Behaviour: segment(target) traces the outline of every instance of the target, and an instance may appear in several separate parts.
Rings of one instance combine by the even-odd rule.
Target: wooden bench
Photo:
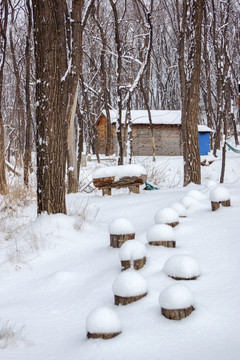
[[[98,169],[93,177],[93,182],[94,186],[101,190],[102,190],[102,195],[111,195],[111,189],[114,188],[118,189],[121,188],[129,188],[129,191],[137,194],[140,192],[139,187],[145,183],[147,179],[147,175],[144,168],[138,165],[121,165],[119,166],[111,166],[104,169]],[[112,176],[101,176],[104,174],[105,169],[107,174]],[[120,175],[122,172],[122,176]]]

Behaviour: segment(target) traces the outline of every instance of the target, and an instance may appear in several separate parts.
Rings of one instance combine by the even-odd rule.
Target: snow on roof
[[[139,176],[147,174],[145,169],[142,165],[136,164],[128,164],[128,165],[108,166],[102,167],[97,169],[93,174],[93,179],[98,178],[111,177],[115,177],[115,181],[123,177],[128,176]]]
[[[180,221],[179,220],[179,217],[177,211],[176,211],[172,208],[165,208],[158,210],[155,215],[154,219],[156,224],[167,224]]]
[[[198,125],[198,132],[214,132],[212,129],[207,126],[203,125]]]
[[[155,241],[175,241],[175,233],[172,227],[166,224],[158,224],[154,225],[148,230],[146,235],[148,242]]]
[[[172,285],[164,289],[160,294],[159,299],[159,303],[161,307],[162,308],[171,310],[176,309],[180,309],[187,308],[193,305],[194,301],[193,296],[191,291],[187,286],[180,284],[175,284],[177,285]]]
[[[200,275],[200,268],[196,260],[192,256],[179,254],[171,257],[167,260],[163,268],[163,270],[167,275],[175,277],[180,277],[182,278],[189,279]]]
[[[139,241],[135,240],[129,240],[125,242],[120,249],[119,256],[121,261],[132,260],[136,260],[144,258],[146,255],[146,248],[144,244]]]
[[[106,307],[103,306],[95,309],[89,313],[89,314],[86,321],[86,328],[88,332],[93,333],[110,333],[121,332],[121,325],[118,316],[116,312],[110,308]]]
[[[230,196],[229,192],[225,187],[221,186],[217,186],[211,190],[210,196],[210,200],[214,202],[216,202],[230,200]]]
[[[153,124],[181,125],[181,111],[179,110],[151,110],[151,115]],[[149,119],[147,110],[131,110],[131,118],[133,123],[136,124],[149,124]],[[115,110],[110,110],[110,117],[111,123],[116,123],[117,117],[117,111]],[[122,123],[126,122],[125,121],[126,114],[126,110],[122,110]],[[104,110],[103,113],[106,117],[106,113]]]
[[[151,114],[152,122],[155,125],[159,124],[166,125],[181,125],[181,110],[150,110]],[[131,115],[132,123],[135,124],[149,124],[149,119],[147,110],[131,110]],[[117,110],[110,110],[110,120],[112,124],[116,123],[117,119]],[[198,125],[198,132],[214,132],[212,129],[207,126],[203,125]],[[126,110],[122,110],[122,123],[126,122],[125,121],[126,115]],[[104,110],[102,112],[106,117],[106,111]]]
[[[147,285],[145,279],[139,274],[138,274],[136,270],[129,269],[124,271],[120,273],[113,283],[112,289],[114,294],[120,296],[125,297],[138,296],[146,293],[147,291]]]
[[[135,233],[135,229],[133,225],[128,219],[124,218],[114,218],[109,225],[109,233],[114,235],[127,234],[131,234]]]

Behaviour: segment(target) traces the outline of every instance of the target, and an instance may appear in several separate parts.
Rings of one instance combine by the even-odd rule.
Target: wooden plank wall
[[[181,130],[181,126],[177,125],[154,125],[154,132],[156,148],[156,155],[161,156],[177,156],[182,155]],[[151,135],[150,126],[145,124],[138,124],[133,126],[133,156],[152,156],[152,142]],[[102,116],[99,120],[97,124],[98,130],[98,148],[99,154],[105,154],[106,150],[107,136],[107,124],[106,117]],[[117,143],[116,128],[116,124],[112,124],[112,143],[111,154],[117,154]]]

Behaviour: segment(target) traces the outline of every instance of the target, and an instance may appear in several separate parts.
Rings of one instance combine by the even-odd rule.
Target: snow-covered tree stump
[[[188,255],[182,255],[178,254],[180,255],[175,255],[169,258],[166,262],[163,268],[163,271],[170,277],[176,280],[196,280],[200,275],[200,268],[196,260],[192,257]]]
[[[115,305],[127,305],[133,302],[137,301],[141,299],[147,295],[147,286],[145,281],[143,277],[134,270],[130,269],[121,273],[115,280],[113,284],[113,291],[114,295]]]
[[[218,187],[213,188],[210,194],[211,205],[212,211],[216,211],[220,206],[221,205],[224,207],[229,207],[231,206],[230,195],[228,191],[225,187],[221,186],[216,186]]]
[[[184,285],[176,284],[177,285],[172,285],[166,288],[160,293],[159,300],[162,315],[169,319],[174,320],[180,320],[190,315],[193,310],[195,310],[193,304],[194,306],[194,301],[192,293],[188,287]]]
[[[179,223],[179,216],[177,212],[172,208],[164,208],[162,209],[161,209],[156,212],[154,220],[155,220],[155,224],[166,224],[173,227],[177,226]]]
[[[121,325],[117,315],[115,311],[109,308],[105,307],[100,307],[95,309],[88,315],[86,324],[87,332],[87,337],[94,339],[98,338],[105,339],[110,339],[115,337],[121,333]]]
[[[182,309],[178,309],[172,310],[161,308],[161,311],[162,315],[169,319],[174,320],[180,320],[190,315],[194,308],[195,307],[191,306],[190,307]]]
[[[109,224],[110,242],[110,246],[114,248],[120,248],[126,241],[131,240],[135,238],[135,230],[132,224],[128,219],[124,218],[116,218]]]
[[[184,218],[187,216],[187,211],[186,207],[182,204],[178,202],[176,202],[172,204],[171,207],[172,208],[177,212],[179,217]]]
[[[156,224],[151,227],[147,232],[147,238],[149,245],[156,246],[163,246],[171,248],[175,248],[176,246],[175,234],[173,229],[171,226],[164,224]]]
[[[131,268],[135,268],[133,269],[138,270],[140,269],[145,265],[146,261],[146,249],[145,245],[140,242],[136,240],[132,240],[124,243],[121,248],[119,254],[120,259],[123,270],[124,270]]]

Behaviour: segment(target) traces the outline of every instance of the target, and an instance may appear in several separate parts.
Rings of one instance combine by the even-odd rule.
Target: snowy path
[[[211,360],[238,360],[240,349],[240,317],[239,312],[240,290],[239,283],[240,261],[239,223],[240,203],[239,183],[227,186],[232,196],[232,207],[222,208],[213,213],[210,209],[209,190],[202,187],[192,186],[185,188],[147,192],[137,195],[133,194],[108,197],[94,196],[90,198],[88,208],[93,212],[96,207],[100,209],[93,223],[83,225],[84,229],[80,231],[74,229],[72,219],[62,215],[47,217],[33,223],[30,230],[47,240],[45,248],[39,251],[35,259],[20,264],[21,271],[16,271],[2,260],[6,258],[6,250],[0,252],[1,265],[0,270],[0,323],[8,321],[18,328],[24,325],[25,340],[20,341],[20,346],[0,350],[1,359],[6,360],[85,360],[132,359],[171,360],[176,358],[180,360]],[[147,265],[138,272],[146,279],[149,291],[147,296],[138,302],[124,307],[113,306],[112,283],[121,270],[118,249],[109,248],[108,224],[115,217],[123,216],[130,219],[137,230],[136,239],[146,243],[146,232],[153,223],[154,215],[157,210],[178,201],[191,189],[199,189],[204,196],[188,210],[188,215],[176,228],[177,249],[147,246]],[[177,254],[188,254],[197,258],[202,270],[202,274],[197,281],[182,282],[190,287],[194,295],[196,309],[189,317],[178,322],[167,320],[161,315],[158,300],[160,291],[176,281],[163,274],[162,269],[165,262],[170,256]],[[115,309],[121,320],[123,331],[117,338],[108,341],[87,339],[85,326],[88,313],[97,306],[108,306]],[[75,205],[83,200],[80,194],[73,199]]]

